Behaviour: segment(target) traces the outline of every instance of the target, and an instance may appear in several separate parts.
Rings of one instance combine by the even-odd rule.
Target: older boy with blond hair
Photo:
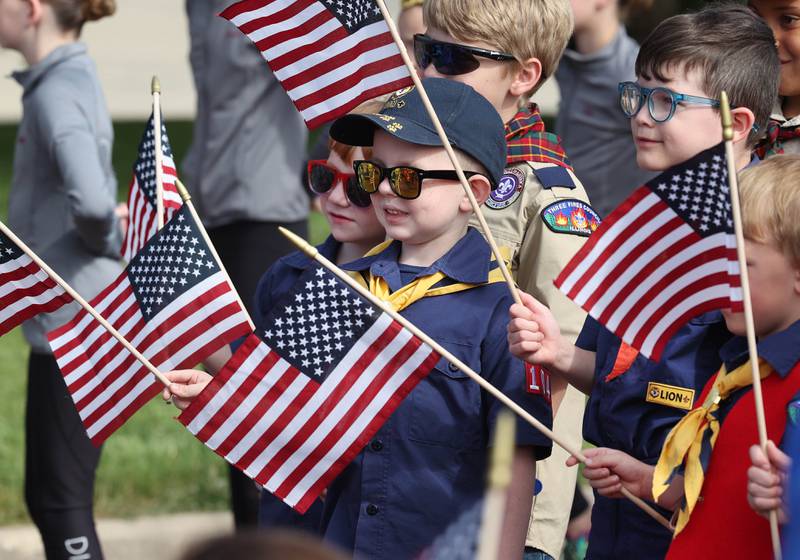
[[[564,334],[574,340],[583,325],[585,314],[554,287],[553,280],[599,223],[600,218],[590,206],[587,194],[575,175],[557,136],[547,132],[536,105],[527,101],[555,71],[573,30],[572,11],[568,0],[426,0],[423,8],[427,32],[415,38],[415,56],[418,67],[427,77],[442,77],[469,84],[490,101],[503,119],[508,147],[504,175],[481,209],[497,243],[509,250],[512,273],[521,288],[533,294],[552,309],[558,318]],[[564,467],[567,454],[560,448],[555,448],[551,457],[537,466],[537,477],[543,489],[536,495],[526,546],[555,558],[561,553],[577,476],[574,469]],[[575,447],[581,444],[581,426],[585,396],[557,377],[552,380],[552,397],[555,414],[555,432]],[[537,383],[532,374],[529,382]]]
[[[621,482],[645,499],[658,498],[660,504],[677,511],[676,534],[666,558],[768,558],[771,551],[770,534],[767,522],[748,506],[748,449],[758,438],[744,314],[723,311],[727,328],[737,336],[720,348],[724,366],[706,385],[697,402],[701,404],[671,430],[655,468],[618,451],[599,448],[588,453],[592,462],[588,475],[602,494],[617,497]],[[800,176],[800,155],[776,157],[741,173],[740,194],[755,333],[758,339],[758,350],[768,439],[781,442],[788,423],[798,421],[789,414],[800,398],[800,225],[800,192],[796,189]],[[700,496],[683,490],[690,477]]]

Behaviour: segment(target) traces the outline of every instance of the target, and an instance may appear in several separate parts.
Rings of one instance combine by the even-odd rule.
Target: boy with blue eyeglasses
[[[620,107],[630,118],[640,168],[661,172],[722,141],[720,116],[716,100],[724,89],[733,103],[734,153],[738,170],[750,164],[752,150],[766,124],[777,90],[779,64],[772,34],[764,22],[742,5],[713,5],[697,13],[676,16],[661,23],[643,43],[636,63],[637,81],[621,84]],[[513,306],[508,340],[513,354],[545,368],[554,376],[560,376],[589,395],[583,427],[584,438],[596,446],[617,449],[645,463],[655,465],[668,431],[692,408],[692,402],[680,406],[652,397],[650,390],[655,382],[694,398],[720,366],[719,348],[731,337],[719,312],[707,313],[691,321],[670,339],[659,363],[646,359],[590,317],[574,345],[561,337],[555,316],[531,298],[523,295],[526,306]],[[596,493],[587,558],[663,558],[670,544],[671,534],[627,500],[610,499]]]

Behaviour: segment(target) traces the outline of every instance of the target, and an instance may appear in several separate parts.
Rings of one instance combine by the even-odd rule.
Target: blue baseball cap
[[[474,158],[485,167],[494,186],[498,184],[506,163],[506,153],[505,126],[500,116],[491,104],[471,87],[462,83],[440,78],[424,78],[422,83],[452,146]],[[369,146],[373,144],[374,132],[378,128],[399,139],[409,143],[424,146],[443,146],[442,142],[435,129],[416,87],[408,87],[393,93],[378,114],[349,114],[338,119],[332,124],[330,135],[335,141],[354,146]]]

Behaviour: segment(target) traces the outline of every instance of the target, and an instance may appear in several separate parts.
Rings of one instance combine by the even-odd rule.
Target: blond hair
[[[739,179],[739,186],[744,235],[748,238],[761,243],[773,243],[780,247],[785,256],[796,266],[800,267],[800,188],[800,155],[778,155],[742,172]]]
[[[573,30],[572,11],[568,0],[426,0],[423,6],[423,16],[426,27],[442,30],[460,42],[481,42],[513,55],[520,62],[536,57],[541,63],[542,73],[540,81],[528,94],[535,92],[546,79],[553,75]]]

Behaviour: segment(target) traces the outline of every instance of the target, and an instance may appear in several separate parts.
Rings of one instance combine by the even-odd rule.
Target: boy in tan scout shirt
[[[415,36],[414,53],[418,67],[425,77],[442,77],[469,84],[490,101],[506,123],[508,149],[505,173],[483,207],[484,215],[498,244],[510,251],[512,273],[521,288],[532,293],[552,310],[566,336],[574,340],[583,326],[585,314],[554,287],[553,280],[598,225],[600,218],[590,206],[587,194],[574,173],[556,135],[546,132],[536,104],[523,104],[555,70],[573,29],[570,2],[562,0],[426,0],[423,6],[426,34]],[[542,491],[536,497],[526,546],[556,558],[561,554],[577,474],[563,466],[568,454],[554,446],[552,457],[537,464],[537,479],[542,483]],[[584,395],[561,380],[552,379],[552,394],[556,433],[574,445],[580,445]],[[538,382],[531,373],[530,385]]]

